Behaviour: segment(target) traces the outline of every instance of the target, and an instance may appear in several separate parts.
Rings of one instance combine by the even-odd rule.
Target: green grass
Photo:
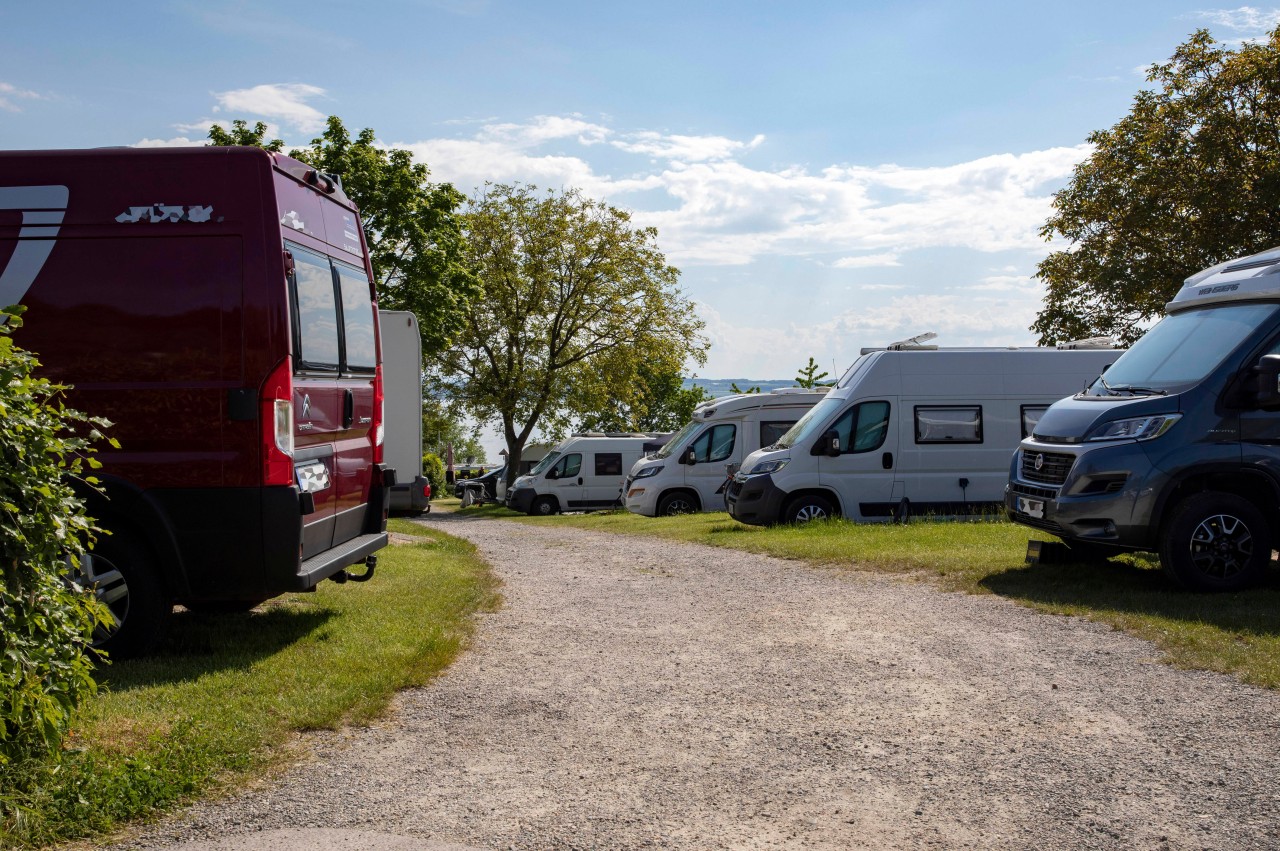
[[[737,523],[721,512],[670,518],[646,518],[623,511],[531,518],[494,505],[463,510],[470,515],[509,519],[533,525],[555,524],[624,534],[654,536],[764,554],[842,569],[904,574],[956,591],[996,594],[1048,613],[1085,617],[1152,641],[1171,665],[1230,673],[1248,683],[1280,689],[1280,570],[1273,569],[1263,588],[1233,594],[1193,594],[1177,589],[1164,576],[1153,557],[1126,554],[1101,564],[1025,564],[1027,539],[1052,539],[1010,522],[913,522],[907,525],[859,524],[838,520],[793,527],[760,528]]]
[[[392,521],[392,531],[421,536],[419,541],[383,549],[375,579],[365,583],[323,583],[315,593],[286,595],[244,615],[203,616],[178,612],[167,643],[154,658],[119,662],[99,669],[104,692],[82,710],[61,767],[38,778],[38,792],[27,796],[21,816],[0,825],[0,846],[34,846],[102,832],[194,796],[213,793],[287,760],[297,732],[367,722],[382,713],[396,690],[428,682],[454,659],[470,635],[473,613],[494,608],[499,600],[494,578],[469,544],[405,521]]]

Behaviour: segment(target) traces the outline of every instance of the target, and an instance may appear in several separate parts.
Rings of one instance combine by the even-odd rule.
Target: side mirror
[[[545,475],[545,479],[551,480],[558,479],[559,475],[556,469],[552,469],[547,471]]]
[[[696,452],[694,448],[690,447],[685,454],[682,460],[685,465],[695,465],[697,462]]]
[[[841,453],[841,442],[838,432],[833,429],[824,432],[821,438],[813,446],[810,451],[812,455],[819,456],[824,455],[828,457],[838,457]]]
[[[1280,407],[1280,355],[1272,355],[1262,356],[1254,369],[1255,379],[1255,403],[1259,408],[1268,409]]]

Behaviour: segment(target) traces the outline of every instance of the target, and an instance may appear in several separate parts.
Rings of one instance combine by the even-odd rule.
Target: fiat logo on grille
[[[1036,471],[1040,471],[1044,464],[1044,455],[1041,453],[1036,456],[1034,464],[1034,468]]]

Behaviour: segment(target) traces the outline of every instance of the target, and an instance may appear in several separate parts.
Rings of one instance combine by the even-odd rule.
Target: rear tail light
[[[385,413],[385,404],[383,388],[383,369],[380,363],[376,369],[374,383],[374,430],[373,463],[383,463],[385,431],[384,427]]]
[[[263,468],[263,481],[265,485],[293,485],[294,471],[293,459],[294,437],[291,360],[287,356],[272,371],[262,386],[260,393],[261,417],[260,415]]]

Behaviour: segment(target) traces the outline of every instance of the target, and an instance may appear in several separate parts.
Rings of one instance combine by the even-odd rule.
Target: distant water
[[[684,384],[686,388],[696,385],[702,387],[714,398],[730,395],[734,392],[731,385],[735,384],[744,392],[751,388],[759,387],[762,392],[768,392],[774,389],[796,386],[794,381],[789,379],[771,380],[736,378],[719,379],[699,378],[685,379]]]

